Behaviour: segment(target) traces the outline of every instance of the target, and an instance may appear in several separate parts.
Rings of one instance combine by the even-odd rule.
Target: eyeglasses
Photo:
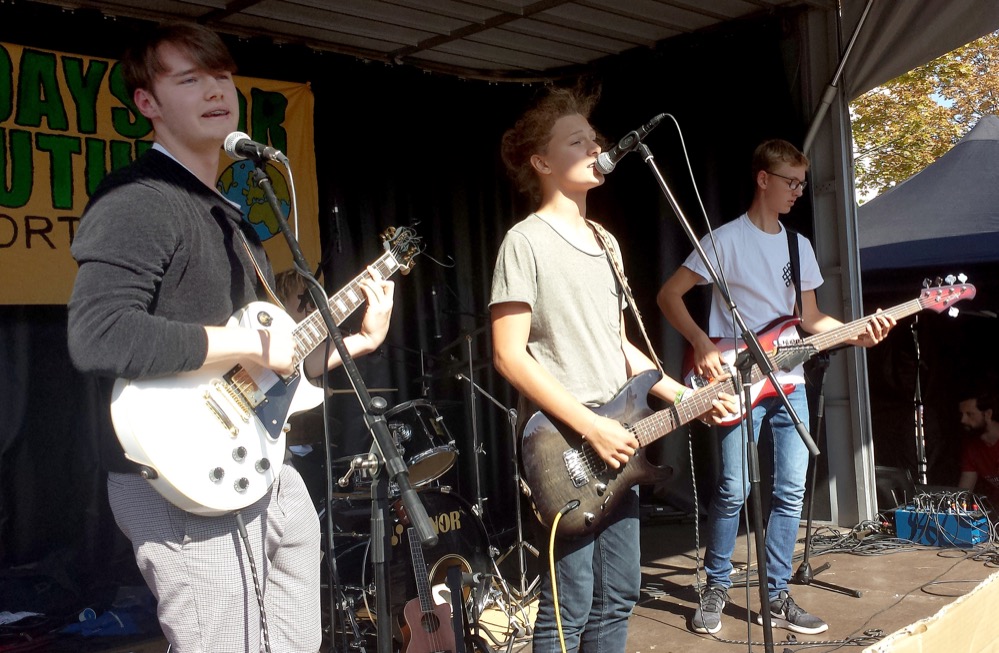
[[[789,177],[768,171],[765,172],[770,175],[776,176],[787,181],[789,189],[793,191],[800,189],[803,191],[807,186],[808,182],[804,180],[799,180],[795,178]]]

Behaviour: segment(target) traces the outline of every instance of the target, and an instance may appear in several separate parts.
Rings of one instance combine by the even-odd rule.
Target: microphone
[[[663,113],[654,117],[644,125],[622,137],[618,144],[609,150],[598,155],[596,163],[597,170],[606,175],[612,172],[620,160],[627,154],[636,148],[641,141],[653,130],[667,114]]]
[[[478,585],[488,578],[488,576],[481,572],[476,572],[472,573],[461,573],[462,586],[467,586]]]
[[[228,156],[236,160],[249,159],[257,163],[266,160],[277,161],[287,165],[288,159],[284,154],[275,148],[258,143],[252,140],[247,134],[237,131],[229,134],[224,141],[223,147]]]

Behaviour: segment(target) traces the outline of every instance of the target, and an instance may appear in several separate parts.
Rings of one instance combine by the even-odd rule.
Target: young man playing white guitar
[[[715,268],[722,268],[733,299],[748,327],[757,331],[778,318],[796,313],[796,295],[788,234],[779,219],[788,213],[806,186],[807,158],[786,140],[772,140],[762,143],[753,154],[752,173],[755,186],[753,201],[744,215],[714,231],[714,243],[707,237],[700,242]],[[803,501],[809,454],[778,396],[761,399],[753,409],[753,432],[758,438],[769,432],[773,439],[773,495],[766,537],[768,589],[773,624],[810,635],[827,629],[826,623],[797,606],[787,591]],[[709,529],[704,562],[708,585],[690,625],[695,632],[716,634],[721,628],[721,612],[728,598],[732,557],[739,525],[739,513],[747,495],[745,449],[739,422],[719,430],[721,470],[709,511]],[[716,378],[725,373],[715,339],[725,338],[732,342],[739,335],[717,290],[712,296],[708,333],[698,326],[686,308],[683,296],[696,285],[709,283],[709,274],[695,251],[661,288],[657,300],[666,318],[693,346],[695,371],[706,378]],[[838,327],[842,323],[818,310],[814,291],[823,281],[809,241],[794,233],[798,247],[802,329],[813,334]],[[788,399],[801,420],[808,425],[808,409],[802,370],[799,366],[779,379],[783,385],[794,384]],[[870,320],[866,333],[850,343],[867,347],[881,341],[896,322],[891,317],[878,314]]]
[[[221,40],[208,29],[191,23],[158,27],[122,59],[124,76],[138,110],[153,123],[155,146],[129,166],[108,176],[90,200],[71,250],[80,267],[69,307],[69,348],[76,367],[100,375],[107,406],[114,377],[133,379],[160,377],[193,371],[218,363],[253,363],[287,376],[296,371],[292,332],[223,326],[233,312],[258,298],[262,275],[273,285],[273,275],[259,240],[238,209],[215,189],[222,143],[238,125],[239,107],[232,75],[236,66]],[[233,513],[208,517],[180,510],[152,488],[127,459],[109,425],[104,435],[102,463],[107,470],[109,499],[116,521],[132,543],[138,566],[158,602],[158,618],[174,653],[261,650],[260,612],[250,571]],[[320,644],[320,532],[317,514],[299,474],[286,465],[262,498],[241,509],[265,603],[270,644],[274,651],[318,651]],[[361,285],[369,304],[360,334],[346,338],[349,352],[358,355],[374,350],[385,339],[392,308],[393,283],[372,278]]]

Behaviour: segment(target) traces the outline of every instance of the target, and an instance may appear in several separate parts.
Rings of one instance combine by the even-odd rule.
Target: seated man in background
[[[999,443],[999,422],[995,418],[996,397],[994,393],[987,391],[979,391],[975,393],[967,393],[958,405],[962,430],[966,436],[962,448],[961,473],[958,484],[961,489],[973,492],[978,484],[980,493],[987,497],[993,508],[999,507]]]

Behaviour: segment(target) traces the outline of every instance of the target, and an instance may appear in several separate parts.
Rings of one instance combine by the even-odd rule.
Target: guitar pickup
[[[239,417],[244,423],[248,423],[251,412],[251,408],[241,394],[235,389],[231,383],[221,379],[217,379],[212,382],[213,387],[218,394],[226,399],[233,409],[238,413]],[[214,406],[213,410],[217,410],[221,413],[221,408],[207,392],[205,398],[210,401]]]

